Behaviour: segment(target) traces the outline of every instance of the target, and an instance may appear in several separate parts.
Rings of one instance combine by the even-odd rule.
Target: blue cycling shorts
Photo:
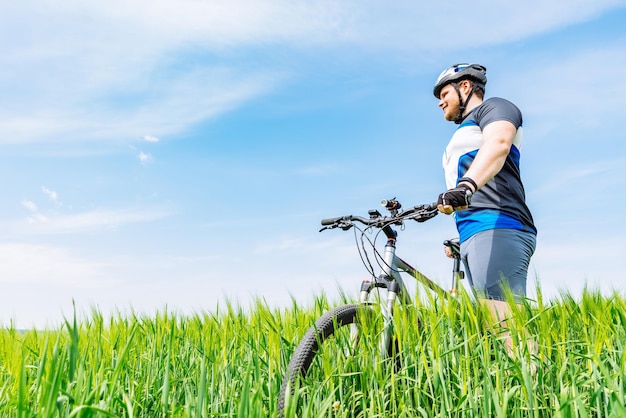
[[[465,267],[465,272],[471,285],[476,292],[478,297],[500,300],[505,300],[503,289],[508,287],[518,299],[525,297],[528,269],[531,257],[535,251],[536,243],[536,235],[530,232],[513,229],[491,229],[474,234],[461,244],[461,257]]]

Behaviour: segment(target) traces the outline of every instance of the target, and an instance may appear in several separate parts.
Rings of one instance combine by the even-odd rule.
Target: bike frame
[[[381,357],[387,357],[389,347],[392,342],[393,330],[393,316],[396,300],[405,305],[412,302],[400,273],[405,272],[414,278],[420,283],[436,293],[439,297],[454,296],[459,292],[460,281],[465,276],[460,269],[460,255],[458,249],[458,242],[449,239],[443,243],[450,248],[453,260],[453,270],[452,289],[448,292],[402,259],[396,255],[397,232],[388,225],[382,229],[386,236],[387,240],[382,258],[381,273],[373,280],[364,280],[361,285],[359,300],[361,304],[371,304],[370,297],[372,290],[379,288],[387,289],[387,297],[385,301],[379,301],[380,309],[383,316],[383,331],[380,346]],[[358,341],[358,326],[352,325],[351,338],[353,342]]]
[[[311,365],[321,344],[334,335],[342,326],[350,326],[350,346],[344,351],[347,357],[353,356],[358,348],[360,327],[358,315],[366,311],[382,312],[383,327],[380,344],[380,358],[396,357],[398,346],[393,334],[393,320],[395,304],[398,300],[403,306],[412,302],[400,273],[406,273],[446,301],[458,293],[463,274],[460,270],[460,254],[458,241],[449,240],[444,242],[454,260],[452,289],[448,292],[396,255],[397,233],[391,226],[400,226],[410,220],[423,222],[439,214],[436,202],[416,206],[400,212],[401,204],[394,198],[380,202],[389,211],[391,216],[383,216],[375,209],[369,211],[369,218],[352,215],[322,219],[322,230],[339,228],[345,231],[355,227],[355,222],[366,226],[365,230],[357,227],[362,235],[375,229],[383,232],[387,239],[383,253],[378,252],[375,247],[375,242],[370,241],[376,260],[381,268],[380,274],[376,276],[368,257],[364,239],[361,240],[365,254],[364,263],[371,274],[371,278],[362,282],[359,297],[359,304],[352,303],[337,307],[325,313],[309,328],[292,355],[281,389],[279,400],[279,417],[284,417],[282,413],[286,397],[294,393],[293,388],[298,375],[305,376]],[[376,302],[370,300],[372,291],[383,288],[387,293],[386,298],[377,292]],[[378,305],[380,309],[376,310],[373,305]],[[395,360],[396,368],[401,366]]]

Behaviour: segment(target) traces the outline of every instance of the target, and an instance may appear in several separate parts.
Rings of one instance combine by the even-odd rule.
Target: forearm
[[[497,174],[499,173],[503,166],[510,151],[510,145],[503,143],[495,144],[483,145],[477,154],[470,167],[464,175],[464,177],[468,177],[472,179],[480,189],[483,186]]]

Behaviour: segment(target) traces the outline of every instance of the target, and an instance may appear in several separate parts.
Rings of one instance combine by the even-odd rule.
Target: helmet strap
[[[465,101],[463,101],[462,97],[458,83],[452,83],[453,86],[457,93],[459,100],[459,111],[458,116],[454,119],[455,124],[460,124],[464,120],[467,115],[463,116],[465,112],[467,105],[473,94],[475,90],[475,86],[472,82],[472,88]]]

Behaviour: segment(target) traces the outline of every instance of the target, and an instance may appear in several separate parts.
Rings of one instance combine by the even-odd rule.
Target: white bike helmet
[[[455,64],[442,72],[437,79],[433,92],[436,98],[439,99],[442,88],[449,83],[456,82],[466,79],[470,79],[476,84],[484,90],[487,82],[486,71],[486,67],[478,64]]]
[[[457,124],[461,123],[466,106],[475,90],[479,87],[484,92],[487,81],[486,72],[486,67],[478,64],[471,64],[464,63],[460,64],[456,64],[444,70],[438,77],[434,87],[433,92],[436,98],[440,99],[441,90],[448,84],[452,83],[459,97],[460,107],[460,111],[458,117],[454,120]],[[472,90],[465,101],[463,102],[457,83],[465,79],[473,81]]]

